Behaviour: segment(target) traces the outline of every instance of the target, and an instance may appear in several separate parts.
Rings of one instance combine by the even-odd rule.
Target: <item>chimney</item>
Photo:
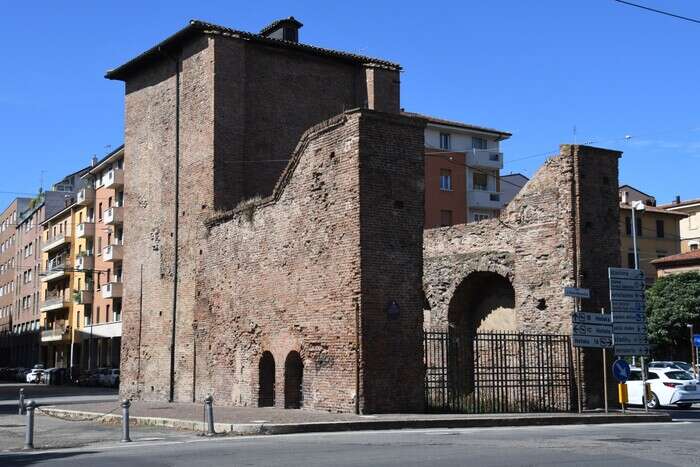
[[[681,199],[680,195],[676,195],[675,200],[674,199],[673,204],[680,204],[681,200]]]
[[[97,165],[98,159],[96,155],[93,155],[91,161],[91,166],[94,167]]]
[[[299,42],[299,36],[298,31],[304,25],[292,16],[289,17],[275,21],[261,30],[259,34],[265,37],[297,43]]]
[[[626,190],[622,192],[622,195],[621,200],[623,204],[628,204],[628,190],[627,192]]]

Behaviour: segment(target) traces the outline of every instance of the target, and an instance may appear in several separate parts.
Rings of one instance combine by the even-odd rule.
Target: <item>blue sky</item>
[[[126,61],[197,18],[240,29],[256,31],[274,19],[293,15],[305,24],[300,33],[302,42],[384,58],[402,63],[402,106],[409,110],[510,131],[514,136],[503,145],[506,163],[504,172],[522,172],[529,176],[562,143],[577,141],[623,150],[620,180],[668,202],[677,194],[683,198],[700,197],[700,123],[699,62],[697,55],[700,26],[625,6],[610,0],[540,0],[536,2],[509,0],[437,2],[386,2],[359,0],[352,2],[258,2],[253,9],[249,1],[108,1],[36,2],[4,2],[1,34],[4,56],[0,76],[0,207],[20,193],[35,192],[43,176],[44,186],[87,164],[93,154],[100,156],[123,141],[123,84],[103,79],[104,72]],[[646,5],[700,18],[700,3],[692,0],[638,0]]]

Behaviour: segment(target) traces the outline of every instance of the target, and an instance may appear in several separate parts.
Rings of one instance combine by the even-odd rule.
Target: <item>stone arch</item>
[[[258,403],[259,407],[273,407],[275,404],[275,362],[274,357],[270,351],[264,351],[260,359],[259,366],[259,398]]]
[[[284,379],[285,408],[298,409],[302,407],[303,401],[303,393],[302,389],[303,383],[303,372],[304,366],[300,354],[296,351],[291,351],[287,356],[285,362]]]
[[[459,334],[468,337],[473,337],[479,330],[490,331],[516,331],[515,302],[515,292],[511,281],[502,275],[492,271],[475,271],[466,276],[457,286],[450,300],[447,315],[449,326]]]

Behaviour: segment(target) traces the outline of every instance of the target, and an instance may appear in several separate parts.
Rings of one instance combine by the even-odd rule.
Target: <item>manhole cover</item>
[[[598,439],[595,441],[608,442],[628,443],[632,444],[636,443],[655,442],[660,442],[660,439],[648,439],[628,438],[612,438],[608,439]]]

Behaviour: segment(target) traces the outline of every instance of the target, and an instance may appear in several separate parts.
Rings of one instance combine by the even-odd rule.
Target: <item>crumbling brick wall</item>
[[[424,287],[429,309],[426,313],[425,326],[438,328],[447,326],[449,304],[458,286],[471,272],[486,271],[499,274],[510,281],[515,292],[515,308],[517,331],[571,334],[571,314],[574,309],[573,300],[562,295],[564,286],[577,286],[591,289],[591,300],[583,300],[582,310],[599,312],[602,307],[608,308],[607,267],[619,265],[618,198],[617,189],[619,152],[583,146],[562,145],[559,155],[548,160],[518,195],[504,210],[500,218],[443,228],[426,230],[424,237]],[[600,351],[585,351],[584,355],[585,393],[587,406],[597,406],[601,400]]]

